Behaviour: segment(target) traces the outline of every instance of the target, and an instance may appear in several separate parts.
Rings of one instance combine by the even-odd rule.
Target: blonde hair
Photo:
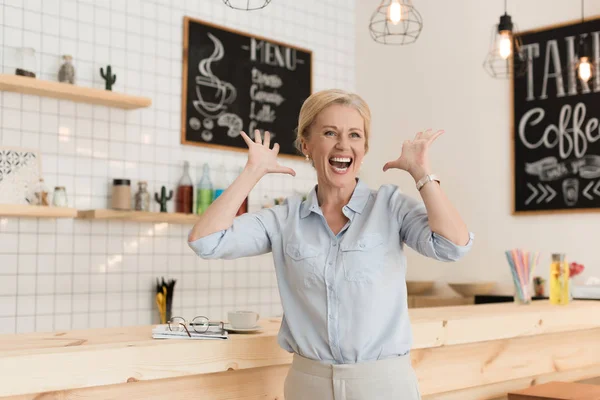
[[[354,107],[359,113],[364,121],[365,147],[365,151],[368,151],[368,144],[370,131],[371,115],[370,110],[366,102],[359,95],[338,89],[329,89],[314,93],[305,100],[300,110],[295,145],[298,151],[302,154],[302,140],[308,141],[310,136],[309,129],[319,113],[329,106],[335,104],[339,104]]]

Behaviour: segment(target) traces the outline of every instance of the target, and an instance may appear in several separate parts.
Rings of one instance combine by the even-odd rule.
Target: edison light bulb
[[[395,25],[397,25],[401,20],[401,5],[398,0],[393,0],[388,8],[388,19]]]
[[[504,59],[507,59],[511,54],[512,49],[511,48],[511,44],[510,35],[508,31],[504,31],[500,33],[499,52],[500,56]]]
[[[578,74],[580,79],[585,82],[589,81],[589,80],[591,76],[591,65],[589,61],[588,57],[582,57],[579,64],[578,70]]]

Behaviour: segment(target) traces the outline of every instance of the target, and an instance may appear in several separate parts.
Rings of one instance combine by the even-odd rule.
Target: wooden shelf
[[[122,211],[106,209],[98,209],[96,210],[87,210],[79,211],[77,217],[83,219],[110,220],[124,220],[142,222],[166,223],[181,224],[193,224],[198,220],[198,216],[193,214],[171,213],[150,212],[134,211]]]
[[[77,209],[63,207],[41,206],[10,204],[0,204],[0,217],[20,217],[43,218],[75,218],[77,215]]]
[[[127,109],[135,109],[151,106],[151,99],[147,98],[128,95],[111,91],[80,86],[64,83],[42,80],[35,78],[6,74],[0,74],[0,90],[60,99]]]

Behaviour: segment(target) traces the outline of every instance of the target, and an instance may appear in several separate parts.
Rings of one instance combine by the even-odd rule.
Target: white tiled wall
[[[57,184],[67,187],[70,205],[82,209],[108,207],[110,180],[118,176],[131,178],[134,191],[138,180],[148,180],[151,193],[163,186],[176,186],[184,159],[192,162],[192,179],[197,180],[196,168],[207,162],[215,168],[223,167],[235,174],[246,161],[243,153],[180,145],[182,23],[184,14],[313,50],[313,90],[335,87],[354,89],[354,0],[275,0],[263,10],[250,12],[229,10],[220,0],[0,0],[0,64],[2,73],[14,73],[14,47],[34,47],[37,77],[56,81],[62,53],[73,55],[79,85],[104,88],[98,69],[110,63],[118,77],[113,90],[151,97],[154,105],[146,109],[130,111],[0,91],[0,145],[40,149],[43,175],[50,190]],[[191,318],[202,313],[213,319],[224,319],[228,310],[235,308],[252,308],[265,317],[282,313],[270,255],[231,261],[206,261],[198,259],[186,245],[186,234],[191,226],[131,222],[0,218],[0,332],[8,333],[155,323],[157,318],[153,297],[155,278],[177,279],[173,312]],[[314,182],[314,171],[300,160],[281,160],[299,173],[296,178],[281,175],[265,177],[250,195],[250,211],[258,209],[264,195],[271,198],[308,190]]]

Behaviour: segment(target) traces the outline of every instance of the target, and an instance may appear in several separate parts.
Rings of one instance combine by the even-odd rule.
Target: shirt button
[[[328,264],[331,266],[332,264],[333,266],[333,262],[331,260]]]
[[[338,246],[337,245],[337,242],[335,242],[331,245],[334,247]]]

